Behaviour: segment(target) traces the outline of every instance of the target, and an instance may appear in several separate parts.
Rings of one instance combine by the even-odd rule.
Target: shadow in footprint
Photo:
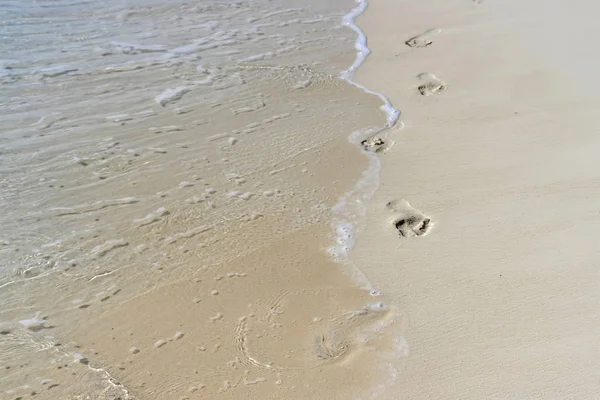
[[[416,77],[424,83],[417,87],[422,96],[429,96],[438,94],[445,91],[447,87],[446,83],[439,79],[432,73],[421,73]]]
[[[393,130],[387,129],[384,131],[374,135],[367,137],[360,143],[362,147],[365,151],[377,153],[384,154],[390,150],[396,142],[392,138],[395,132],[396,132],[404,127],[403,122],[398,122]]]
[[[432,220],[426,215],[412,206],[405,200],[395,200],[387,203],[386,208],[391,212],[396,214],[395,218],[392,220],[392,224],[397,230],[401,237],[416,237],[426,235],[430,230],[433,224]]]
[[[403,218],[399,219],[395,224],[396,229],[397,229],[401,236],[405,237],[410,236],[420,236],[424,235],[428,231],[431,221],[429,218],[421,219],[412,216],[405,219]]]
[[[382,154],[386,153],[393,146],[395,142],[387,137],[375,136],[371,136],[361,141],[361,145],[365,151],[377,153]]]
[[[441,33],[441,28],[433,28],[435,29],[430,29],[416,36],[411,38],[404,43],[410,47],[415,47],[420,48],[430,46],[433,42],[433,37]]]

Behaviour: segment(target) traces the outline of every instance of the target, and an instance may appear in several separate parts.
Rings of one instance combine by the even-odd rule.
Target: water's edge
[[[367,137],[384,133],[394,128],[398,129],[403,126],[399,120],[401,113],[383,93],[376,92],[352,80],[355,73],[366,60],[371,53],[368,44],[367,36],[356,22],[356,18],[363,14],[368,8],[368,0],[356,0],[357,6],[343,17],[343,24],[356,32],[357,36],[354,46],[356,50],[356,58],[351,66],[339,75],[341,79],[371,95],[377,96],[384,103],[380,108],[387,116],[386,125],[358,130],[351,133],[348,137],[349,142],[360,148],[362,153],[368,158],[368,166],[352,189],[340,197],[333,209],[334,217],[333,221],[334,245],[329,248],[329,252],[335,261],[341,263],[350,270],[351,276],[358,284],[361,289],[369,291],[372,296],[379,296],[384,294],[373,286],[360,267],[349,260],[349,253],[354,246],[357,235],[364,229],[366,222],[367,205],[372,199],[380,184],[381,160],[375,152],[364,149],[361,143]],[[406,357],[409,352],[409,347],[402,332],[394,332],[395,352],[397,357]],[[390,382],[384,382],[376,386],[368,398],[377,399],[388,390]],[[393,367],[388,368],[392,382],[398,378],[399,371]]]
[[[351,190],[340,197],[333,210],[335,216],[333,224],[335,243],[329,250],[335,261],[348,264],[348,253],[353,248],[357,233],[362,229],[366,215],[366,205],[370,200],[379,186],[379,177],[381,166],[379,156],[374,153],[363,149],[362,153],[369,159],[369,165],[356,184]],[[354,74],[371,54],[365,33],[356,23],[356,18],[365,12],[368,7],[368,0],[355,0],[359,4],[343,17],[342,23],[358,34],[354,46],[357,52],[355,60],[351,66],[339,75],[341,79],[371,95],[377,96],[384,103],[380,108],[387,116],[387,123],[380,127],[364,129],[352,132],[348,137],[349,142],[360,147],[361,140],[368,136],[378,134],[397,126],[401,113],[384,94],[373,91],[362,85],[352,80]],[[373,290],[370,284],[361,271],[353,266],[355,279],[367,289]]]

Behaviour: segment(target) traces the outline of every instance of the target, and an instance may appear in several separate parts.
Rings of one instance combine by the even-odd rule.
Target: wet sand
[[[327,392],[328,398],[344,399],[358,393],[368,397],[393,380],[402,360],[403,342],[399,341],[401,319],[386,298],[370,292],[350,265],[333,263],[329,248],[334,244],[333,209],[341,195],[351,190],[367,166],[367,160],[345,136],[311,142],[323,129],[350,134],[357,120],[374,126],[386,120],[376,98],[366,98],[369,107],[347,119],[344,110],[364,99],[362,91],[340,81],[315,79],[300,95],[292,88],[293,100],[307,111],[294,110],[291,116],[259,124],[289,105],[290,99],[285,93],[262,109],[239,114],[242,127],[256,121],[262,135],[228,133],[213,139],[195,138],[193,127],[167,133],[188,146],[173,148],[167,140],[163,151],[141,152],[140,170],[132,166],[128,185],[109,169],[102,185],[87,185],[87,191],[42,208],[52,216],[45,223],[76,229],[84,221],[90,226],[89,233],[43,247],[43,253],[31,260],[30,272],[6,277],[4,296],[10,300],[2,315],[2,364],[9,372],[3,379],[12,397],[35,392],[37,397],[63,395],[67,398],[102,393],[110,398],[153,399],[190,398],[318,398]],[[232,161],[195,158],[194,147],[207,142]],[[212,128],[225,133],[232,114],[229,109],[213,111]],[[114,159],[122,157],[120,144],[110,147]],[[98,161],[86,157],[88,165],[77,165],[78,170],[92,166]],[[264,152],[257,137],[270,141]],[[334,119],[327,119],[332,110],[339,110]],[[232,144],[229,137],[240,138]],[[317,95],[320,101],[309,103]]]
[[[226,263],[199,268],[197,273],[185,280],[156,289],[130,300],[76,331],[74,338],[97,351],[96,363],[114,369],[130,395],[139,398],[286,398],[328,398],[343,399],[358,396],[370,396],[380,385],[389,383],[402,357],[395,337],[399,327],[395,308],[387,306],[385,297],[372,295],[358,287],[351,278],[341,279],[340,266],[328,260],[319,247],[327,238],[327,226],[317,226],[284,236],[270,245]]]
[[[369,209],[366,229],[360,234],[351,258],[376,286],[395,301],[408,322],[404,332],[409,349],[406,366],[395,386],[380,399],[596,399],[600,388],[600,355],[595,334],[600,327],[598,279],[600,216],[598,212],[600,170],[596,112],[599,106],[597,69],[600,62],[588,49],[600,36],[593,18],[599,7],[593,2],[578,3],[577,7],[545,2],[445,0],[432,2],[373,0],[367,12],[357,20],[369,38],[372,55],[358,72],[357,82],[385,94],[401,112],[405,128],[394,133],[395,146],[382,157],[381,185]]]
[[[358,268],[342,261],[350,243],[351,231],[339,221],[359,220],[364,208],[361,198],[369,196],[376,181],[376,160],[348,141],[379,131],[388,118],[377,98],[339,77],[357,59],[356,32],[341,24],[355,4],[346,1],[310,4],[290,2],[206,2],[201,5],[154,2],[123,8],[122,1],[91,5],[59,0],[51,5],[13,3],[5,12],[14,16],[6,30],[13,59],[2,61],[3,106],[7,107],[0,163],[3,192],[0,279],[0,384],[2,396],[14,399],[34,396],[39,399],[333,398],[375,397],[397,378],[405,350],[396,306],[370,286]]]

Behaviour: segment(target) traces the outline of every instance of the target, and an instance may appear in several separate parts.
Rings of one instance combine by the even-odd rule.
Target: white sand
[[[600,7],[596,2],[494,1],[447,0],[421,1],[374,0],[358,22],[366,32],[373,53],[358,73],[357,80],[372,90],[384,93],[401,110],[405,128],[392,133],[397,145],[383,157],[382,185],[370,207],[368,226],[359,238],[353,257],[376,286],[395,299],[410,321],[404,333],[410,349],[407,367],[386,399],[596,399],[600,392],[600,348],[596,339],[600,326],[599,272],[600,194],[600,148],[596,114],[600,104],[598,92],[600,59],[594,51],[600,28],[595,20]],[[425,237],[399,237],[391,222],[396,214],[385,208],[387,201],[405,199],[432,219],[433,227]],[[420,73],[433,73],[447,84],[447,90],[425,97],[418,91]],[[427,47],[409,47],[403,42],[435,27],[441,30]]]

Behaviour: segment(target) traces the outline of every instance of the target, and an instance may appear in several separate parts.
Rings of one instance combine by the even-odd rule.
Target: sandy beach
[[[395,147],[382,157],[381,185],[369,207],[367,227],[360,235],[352,257],[376,287],[395,300],[409,322],[405,330],[410,355],[395,387],[383,399],[595,399],[600,391],[600,357],[595,335],[600,326],[597,265],[600,254],[596,242],[600,227],[599,145],[595,114],[599,104],[596,70],[600,62],[588,47],[600,34],[592,19],[598,8],[593,2],[578,3],[577,7],[563,2],[434,1],[430,2],[374,0],[358,21],[368,37],[372,54],[357,73],[357,82],[386,95],[401,111],[405,129],[394,131]]]
[[[595,334],[600,328],[600,310],[597,236],[600,232],[600,147],[594,115],[600,103],[596,88],[599,63],[592,46],[600,36],[595,3],[478,0],[264,1],[244,2],[207,0],[200,4],[155,1],[90,3],[54,0],[49,4],[11,2],[1,13],[6,39],[0,46],[10,57],[0,61],[4,132],[0,142],[0,182],[2,186],[0,226],[0,398],[12,399],[190,400],[195,399],[385,400],[448,399],[597,399],[600,392],[600,353]]]

